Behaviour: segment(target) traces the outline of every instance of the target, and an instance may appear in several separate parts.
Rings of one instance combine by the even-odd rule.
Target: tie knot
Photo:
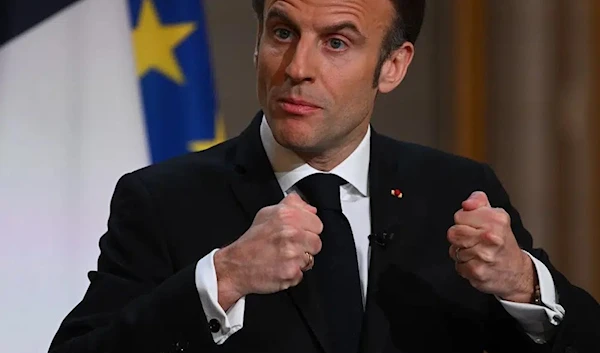
[[[306,199],[310,204],[318,209],[328,209],[341,211],[340,192],[340,186],[345,184],[348,182],[335,174],[315,173],[300,180],[296,185]]]

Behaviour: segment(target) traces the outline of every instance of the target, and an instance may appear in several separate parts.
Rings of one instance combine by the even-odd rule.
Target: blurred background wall
[[[534,238],[534,246],[546,248],[557,267],[575,283],[600,298],[600,75],[600,2],[594,0],[433,0],[428,2],[428,9],[422,33],[416,46],[416,57],[406,79],[397,90],[380,98],[373,121],[375,129],[399,139],[421,143],[489,163],[495,169]],[[233,7],[229,1],[206,1],[218,92],[229,136],[240,133],[258,109],[252,58],[256,25],[250,3]]]

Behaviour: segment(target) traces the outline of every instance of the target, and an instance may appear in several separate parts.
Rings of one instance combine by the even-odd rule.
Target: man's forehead
[[[328,17],[335,20],[348,19],[356,21],[358,26],[370,26],[374,23],[387,25],[392,17],[390,11],[394,10],[390,0],[267,0],[265,3],[265,14],[269,15],[269,12],[274,10],[285,13],[290,16],[296,14],[300,14],[304,17],[313,19],[317,17]]]

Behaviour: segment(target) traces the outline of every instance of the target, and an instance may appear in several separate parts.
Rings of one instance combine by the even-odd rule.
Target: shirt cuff
[[[518,321],[533,341],[539,344],[546,343],[551,333],[556,326],[560,324],[565,314],[565,309],[557,303],[556,291],[553,279],[549,270],[543,263],[527,252],[523,251],[532,259],[538,278],[538,282],[540,287],[541,301],[543,305],[539,305],[524,303],[520,303],[503,300],[496,296],[506,311]]]
[[[198,261],[195,271],[195,280],[197,288],[207,321],[209,324],[214,342],[219,345],[224,343],[228,338],[241,329],[243,325],[245,306],[245,297],[240,298],[226,313],[218,302],[218,288],[216,272],[214,264],[214,254],[218,249],[214,249],[213,251]]]

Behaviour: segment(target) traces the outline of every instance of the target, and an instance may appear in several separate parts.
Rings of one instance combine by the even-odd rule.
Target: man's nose
[[[291,47],[288,53],[289,57],[285,72],[287,77],[295,83],[299,83],[307,81],[309,82],[313,82],[315,78],[315,71],[314,64],[316,52],[315,53],[314,44],[309,43],[309,40],[302,38],[297,42],[296,47]]]

